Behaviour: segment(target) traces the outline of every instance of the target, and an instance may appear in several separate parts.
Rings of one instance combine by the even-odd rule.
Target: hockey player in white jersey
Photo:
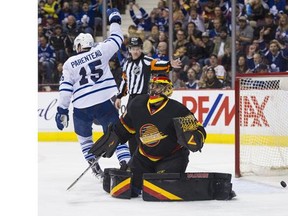
[[[110,100],[115,95],[119,92],[115,81],[109,67],[109,60],[119,49],[123,41],[123,34],[120,27],[121,21],[121,16],[117,8],[107,9],[107,15],[110,25],[110,36],[104,41],[94,46],[94,40],[91,34],[87,33],[81,33],[74,39],[74,48],[77,53],[77,55],[71,57],[64,63],[63,68],[62,76],[60,80],[59,93],[59,98],[56,117],[55,118],[58,129],[63,131],[63,128],[68,126],[69,117],[68,110],[71,100],[73,104],[73,112],[74,130],[78,137],[78,141],[80,142],[83,154],[86,160],[91,164],[95,161],[95,156],[87,153],[93,144],[92,135],[92,125],[95,120],[102,126],[105,134],[109,124],[118,120],[118,112]],[[121,165],[127,163],[131,157],[129,151],[127,144],[122,144],[117,147],[116,154]],[[92,167],[93,172],[98,176],[102,176],[103,172],[97,162],[96,166]]]

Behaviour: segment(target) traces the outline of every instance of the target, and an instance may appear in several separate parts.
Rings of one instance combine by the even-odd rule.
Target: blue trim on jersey
[[[111,37],[109,38],[112,40],[117,44],[119,50],[121,48],[119,44],[116,39],[115,39]]]
[[[74,85],[68,82],[62,82],[60,85],[60,86],[64,84],[66,84],[72,86]]]
[[[103,88],[95,90],[96,91],[89,92],[80,96],[79,97],[74,99],[72,102],[73,103],[79,99],[81,99],[81,98],[91,94],[96,93],[96,92],[105,90],[111,88],[117,87],[117,85],[112,85],[114,86],[110,86]]]
[[[61,89],[58,91],[64,91],[73,92],[72,89]]]
[[[107,81],[114,80],[114,78],[109,78],[104,80],[98,81],[92,85],[92,84],[84,86],[76,90],[75,90],[73,94],[74,94],[79,91],[85,88],[93,86],[97,84],[99,84]]]
[[[123,42],[123,41],[122,37],[116,34],[111,34],[111,36],[115,36],[120,38],[121,42]]]

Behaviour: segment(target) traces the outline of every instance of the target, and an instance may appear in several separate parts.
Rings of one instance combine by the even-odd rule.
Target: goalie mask
[[[80,33],[75,39],[74,41],[73,50],[77,52],[78,53],[82,51],[83,51],[83,49],[87,48],[91,48],[93,46],[94,42],[94,40],[91,34],[87,33]],[[78,48],[80,45],[80,49]]]
[[[171,81],[166,75],[161,74],[157,76],[152,78],[150,81],[149,90],[149,102],[150,104],[154,104],[164,100],[165,98],[165,100],[172,95],[173,91],[173,85]]]

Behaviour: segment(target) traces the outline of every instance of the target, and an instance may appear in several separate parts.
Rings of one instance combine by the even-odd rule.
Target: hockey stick
[[[87,171],[97,163],[98,163],[98,162],[102,155],[103,155],[105,154],[104,152],[101,156],[97,157],[94,162],[89,165],[89,167],[87,167],[75,181],[66,189],[67,191],[73,187],[84,175]]]

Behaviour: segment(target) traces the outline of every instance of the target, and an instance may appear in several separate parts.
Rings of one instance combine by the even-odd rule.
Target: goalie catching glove
[[[202,148],[206,138],[206,132],[204,128],[196,119],[193,115],[189,115],[185,117],[183,117],[173,118],[173,121],[175,128],[177,136],[177,142],[181,145],[187,148],[192,152],[201,151]]]

